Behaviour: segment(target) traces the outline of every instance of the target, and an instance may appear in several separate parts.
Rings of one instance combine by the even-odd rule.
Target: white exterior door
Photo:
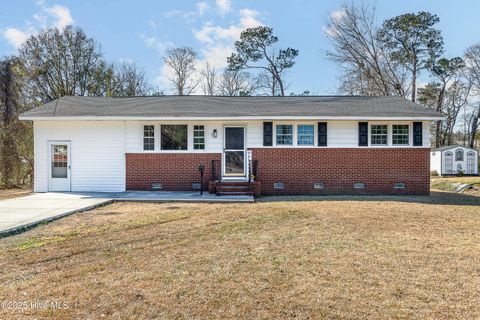
[[[70,154],[70,142],[66,141],[59,141],[57,142],[48,142],[49,166],[49,176],[48,191],[71,191]]]
[[[224,142],[223,165],[223,175],[226,177],[246,177],[245,136],[245,126],[225,126],[224,129]]]

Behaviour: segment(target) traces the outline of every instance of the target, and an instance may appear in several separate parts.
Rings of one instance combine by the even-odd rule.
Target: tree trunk
[[[2,119],[3,125],[1,139],[1,170],[2,174],[1,177],[4,187],[9,188],[13,186],[12,182],[17,160],[18,160],[13,130],[13,126],[15,106],[13,87],[12,62],[7,60],[0,64],[1,69],[0,72],[0,81],[1,89],[0,96],[3,106],[3,112]]]
[[[413,102],[416,102],[416,88],[417,70],[417,60],[416,56],[414,56],[412,74],[412,93],[411,97]]]
[[[475,146],[476,138],[478,127],[480,115],[480,104],[479,102],[477,109],[476,114],[473,119],[471,123],[470,134],[468,138],[468,145],[470,148],[474,148]]]

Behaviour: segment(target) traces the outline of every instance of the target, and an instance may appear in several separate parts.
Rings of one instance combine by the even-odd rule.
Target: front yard
[[[432,197],[357,197],[353,198],[327,197],[317,200],[310,198],[282,198],[277,203],[271,197],[254,204],[162,204],[118,203],[75,215],[44,225],[22,234],[0,240],[0,295],[2,302],[1,318],[41,317],[56,319],[96,319],[104,316],[116,318],[322,318],[480,318],[480,197],[435,192]],[[15,301],[19,310],[8,309]],[[45,308],[37,308],[45,303],[51,303]]]

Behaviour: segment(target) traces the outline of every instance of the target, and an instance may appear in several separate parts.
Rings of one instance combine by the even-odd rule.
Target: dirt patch
[[[29,188],[22,188],[4,189],[0,189],[0,200],[21,197],[31,194],[33,192],[32,188],[28,187]]]

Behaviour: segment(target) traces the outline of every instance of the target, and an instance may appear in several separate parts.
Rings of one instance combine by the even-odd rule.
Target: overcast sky
[[[69,24],[80,26],[89,36],[94,38],[101,44],[104,55],[109,61],[134,61],[146,70],[148,78],[167,93],[171,93],[162,57],[165,50],[171,47],[191,46],[199,53],[199,66],[207,60],[219,69],[226,65],[226,56],[232,52],[233,44],[244,28],[260,25],[271,26],[280,40],[279,47],[292,47],[300,50],[296,66],[289,72],[287,81],[290,85],[287,93],[293,92],[298,93],[308,90],[314,94],[335,94],[339,72],[338,67],[325,59],[325,51],[329,49],[331,43],[325,35],[325,25],[329,15],[337,14],[343,1],[328,0],[306,1],[283,0],[241,1],[230,0],[168,1],[125,1],[89,0],[77,1],[23,0],[3,2],[0,12],[0,56],[15,54],[16,50],[29,35],[34,34],[45,27],[54,26],[61,28]],[[444,36],[446,57],[461,55],[468,46],[480,41],[480,0],[467,1],[423,0],[379,1],[375,3],[378,21],[408,12],[429,11],[438,15],[440,19],[438,26]]]

